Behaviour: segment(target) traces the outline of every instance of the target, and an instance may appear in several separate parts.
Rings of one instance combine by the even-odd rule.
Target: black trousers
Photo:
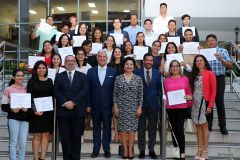
[[[225,84],[225,78],[222,74],[222,76],[216,76],[217,82],[217,87],[215,103],[216,103],[218,117],[219,127],[221,128],[225,128],[226,126],[226,118],[225,111],[224,100]],[[210,112],[212,113],[208,115],[207,118],[209,126],[210,127],[212,127],[213,116],[213,112]]]
[[[61,141],[63,154],[63,159],[66,160],[78,160],[80,159],[81,147],[81,138],[83,131],[85,127],[85,117],[69,117],[65,118],[58,118],[58,124]]]
[[[158,118],[158,110],[154,110],[148,105],[149,106],[144,106],[142,109],[142,113],[139,119],[138,126],[138,147],[140,151],[145,151],[146,141],[146,129],[147,127],[148,135],[148,140],[149,138],[148,147],[149,151],[152,152],[154,151],[154,147],[156,143],[156,137]]]
[[[184,126],[184,122],[186,117],[187,111],[187,109],[167,109],[168,117],[172,127],[172,129],[175,135],[179,145],[180,151],[180,153],[185,153],[185,141]],[[176,147],[177,147],[177,144],[172,134],[173,145]]]

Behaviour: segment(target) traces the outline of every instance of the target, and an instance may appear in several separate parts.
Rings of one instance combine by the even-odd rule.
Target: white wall
[[[168,4],[168,14],[175,17],[181,17],[182,15],[187,13],[193,17],[240,17],[240,0],[145,0],[145,17],[155,17],[159,15],[159,7],[160,3],[164,2]]]

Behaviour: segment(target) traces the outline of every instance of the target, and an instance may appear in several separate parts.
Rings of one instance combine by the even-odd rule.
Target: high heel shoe
[[[203,150],[204,149],[199,148],[201,149],[198,149],[198,151],[194,159],[195,160],[200,160]]]
[[[208,151],[206,150],[204,150],[200,158],[200,160],[208,160]]]

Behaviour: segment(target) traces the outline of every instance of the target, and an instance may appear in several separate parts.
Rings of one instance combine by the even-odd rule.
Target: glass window
[[[0,23],[17,23],[18,21],[18,0],[3,0],[1,1],[1,5],[2,7],[0,9]]]
[[[30,0],[26,2],[29,3],[29,22],[33,22],[36,23],[40,22],[40,19],[45,19],[48,14],[47,10],[48,8],[47,0]],[[21,3],[24,3],[24,1],[21,1]]]
[[[0,39],[3,40],[17,44],[18,42],[18,31],[19,27],[18,29],[19,26],[15,24],[12,24],[8,25],[1,25],[0,28]]]

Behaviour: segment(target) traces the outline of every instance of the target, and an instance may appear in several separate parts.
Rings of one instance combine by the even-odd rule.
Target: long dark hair
[[[94,35],[95,31],[99,30],[101,33],[100,41],[102,44],[104,40],[103,37],[103,30],[102,32],[101,28],[97,27],[95,27],[92,34],[92,42],[95,43],[96,41],[95,36]]]
[[[70,37],[66,34],[62,34],[59,39],[58,44],[58,48],[62,48],[63,47],[62,42],[61,42],[64,36],[67,36],[68,40],[68,42],[67,47],[69,45],[70,47],[71,43],[70,44],[71,40]]]
[[[83,66],[86,66],[87,64],[87,58],[86,60],[87,55],[86,51],[82,48],[81,48],[77,49],[77,50],[75,54],[75,56],[78,67],[80,67],[80,64],[77,58],[77,55],[79,51],[83,51],[85,56],[83,64]]]
[[[45,61],[39,60],[41,61],[37,61],[34,66],[32,76],[35,80],[39,80],[38,77],[37,70],[38,68],[41,64],[45,66],[46,68],[46,72],[44,76],[45,77],[49,76],[48,75],[48,69],[47,65]]]
[[[18,72],[22,72],[24,75],[24,72],[23,71],[19,69],[15,69],[14,71],[13,69],[12,76],[13,77],[15,77],[16,76]],[[9,83],[8,86],[10,86],[14,84],[15,84],[15,80],[12,78]]]
[[[121,52],[120,63],[121,65],[121,63],[124,58],[124,56],[121,48],[119,47],[115,47],[117,48],[114,48],[112,53],[110,62],[109,63],[111,67],[115,67],[115,60],[114,53],[116,49],[119,49]]]
[[[168,42],[166,46],[164,57],[165,62],[166,60],[166,55],[169,54],[168,50],[168,46],[171,45],[173,45],[176,51],[174,52],[177,53],[178,53],[178,49],[175,43],[173,42]]]
[[[124,55],[125,55],[126,57],[127,53],[125,49],[127,43],[130,43],[132,47],[131,54],[133,54],[133,46],[131,42],[132,41],[128,41],[128,40],[124,42],[123,43],[122,49],[124,50],[122,50]]]
[[[44,45],[47,43],[51,44],[52,45],[51,41],[47,40],[45,42],[44,40],[43,47],[41,54],[43,57],[46,53],[44,49]],[[50,53],[55,54],[54,48],[52,48],[52,52]]]
[[[86,26],[86,30],[85,37],[86,35],[86,40],[89,39],[90,35],[88,27],[90,27],[85,23],[79,23],[79,27],[78,25],[79,29],[78,27],[78,32],[77,32],[79,36],[80,34],[80,28],[83,24],[84,25]]]
[[[206,58],[202,55],[198,55],[196,56],[195,56],[192,69],[191,80],[191,87],[193,92],[194,88],[194,82],[196,78],[199,73],[199,70],[196,65],[196,61],[198,57],[201,57],[204,61],[205,65],[205,69],[211,71],[212,71],[211,67]]]
[[[55,67],[53,66],[53,62],[52,61],[54,56],[58,56],[60,60],[59,68],[61,66],[62,62],[62,60],[60,54],[56,54],[58,53],[54,54],[51,56],[51,61],[50,68],[51,68]]]
[[[143,46],[146,46],[145,40],[145,36],[143,32],[138,32],[136,36],[136,41],[135,46],[138,46],[138,42],[139,43],[137,39],[137,38],[139,34],[143,34],[144,39],[143,42]]]
[[[107,48],[106,42],[108,38],[108,37],[112,37],[113,39],[114,44],[113,44],[112,48],[114,49],[116,46],[116,44],[114,36],[110,35],[106,35],[108,36],[105,38],[104,48]]]

